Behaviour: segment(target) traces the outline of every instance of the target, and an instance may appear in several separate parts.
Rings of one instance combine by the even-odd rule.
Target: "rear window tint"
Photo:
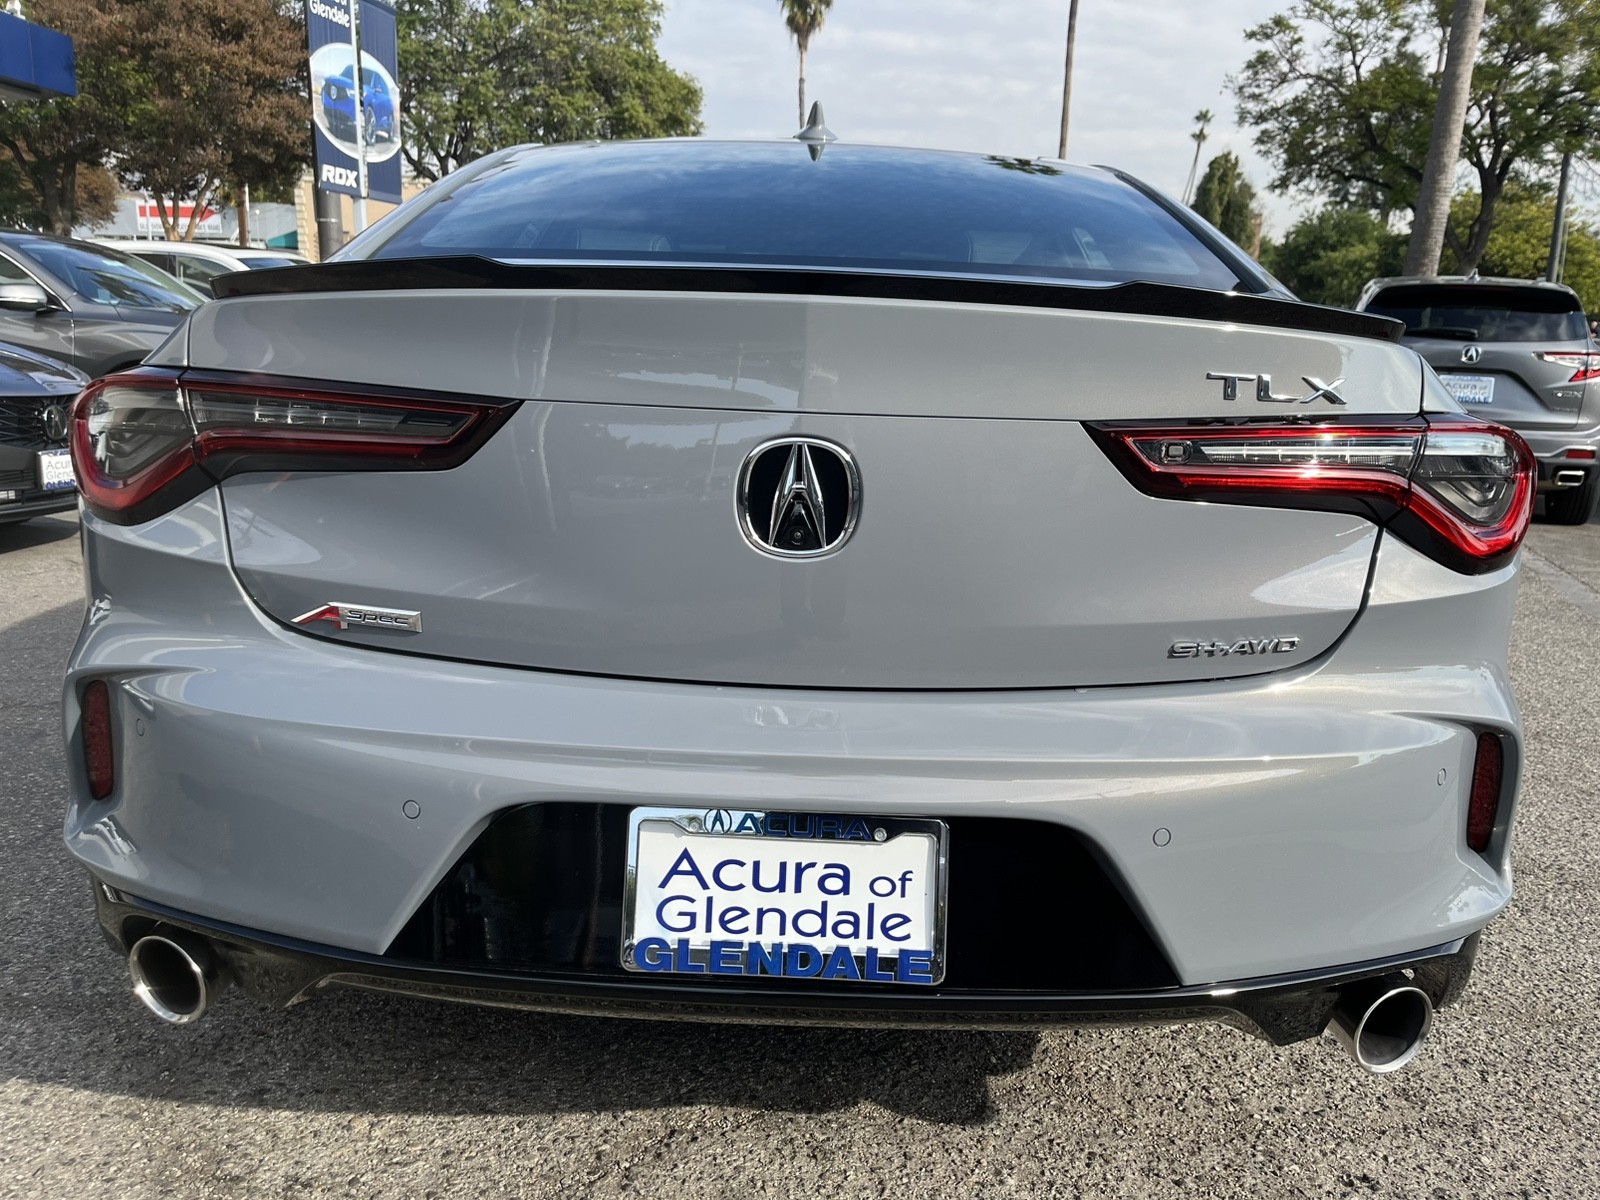
[[[473,254],[505,261],[571,260],[907,270],[1116,283],[1138,280],[1229,290],[1238,284],[1236,273],[1157,203],[1108,174],[1017,159],[830,145],[815,162],[802,145],[683,142],[561,147],[527,153],[428,208],[371,253],[377,259]]]
[[[1587,322],[1576,297],[1561,290],[1542,288],[1511,288],[1465,284],[1452,286],[1409,286],[1389,288],[1378,293],[1366,306],[1366,311],[1404,321],[1409,336],[1446,338],[1490,342],[1539,342],[1584,340],[1587,335]]]

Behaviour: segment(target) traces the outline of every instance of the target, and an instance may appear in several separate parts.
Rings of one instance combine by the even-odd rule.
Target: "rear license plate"
[[[38,453],[38,470],[41,489],[45,491],[60,491],[76,487],[76,480],[69,450],[48,450]]]
[[[1495,380],[1493,376],[1486,376],[1448,373],[1441,375],[1441,379],[1447,389],[1460,404],[1467,405],[1487,405],[1493,403]]]
[[[635,972],[755,977],[776,976],[846,983],[938,984],[944,977],[947,828],[942,821],[807,813],[641,808],[632,812],[621,966]]]

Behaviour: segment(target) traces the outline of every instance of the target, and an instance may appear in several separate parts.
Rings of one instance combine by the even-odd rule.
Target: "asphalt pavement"
[[[1514,638],[1513,670],[1530,737],[1515,860],[1518,899],[1487,935],[1465,1002],[1440,1014],[1423,1056],[1398,1075],[1364,1076],[1327,1038],[1278,1051],[1233,1029],[1200,1025],[1003,1034],[746,1028],[553,1017],[341,992],[277,1013],[230,993],[195,1027],[162,1027],[130,997],[125,970],[95,932],[88,886],[60,844],[63,793],[57,679],[82,615],[76,521],[56,518],[0,529],[0,1179],[0,1197],[713,1197],[820,1196],[921,1197],[1600,1197],[1600,733],[1600,526],[1534,528]]]

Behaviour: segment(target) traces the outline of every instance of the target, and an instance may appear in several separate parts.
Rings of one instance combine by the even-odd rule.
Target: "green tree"
[[[802,128],[806,123],[806,88],[805,67],[810,41],[822,28],[833,0],[778,0],[783,12],[783,20],[796,43],[798,54],[798,98],[799,124]],[[1064,106],[1063,117],[1062,152],[1064,157],[1066,111]],[[1075,21],[1076,4],[1073,5],[1073,16]],[[1070,84],[1070,67],[1066,85]]]
[[[189,238],[221,184],[279,184],[300,171],[310,151],[304,27],[275,0],[120,0],[127,11],[125,24],[126,52],[146,68],[156,83],[133,103],[113,160],[115,172],[128,187],[154,195],[167,238]],[[167,201],[192,201],[193,214],[185,224]]]
[[[700,133],[701,90],[691,77],[672,70],[661,58],[656,46],[663,6],[657,0],[399,0],[400,107],[405,127],[404,156],[414,174],[434,180],[493,150],[512,144],[691,135]]]
[[[1405,252],[1405,235],[1392,231],[1386,223],[1369,211],[1331,206],[1302,219],[1290,229],[1281,241],[1264,247],[1263,264],[1304,301],[1352,307],[1365,283],[1375,277],[1398,274]]]
[[[1242,121],[1256,129],[1256,143],[1277,168],[1273,189],[1324,196],[1338,206],[1370,209],[1381,214],[1412,211],[1416,207],[1438,94],[1449,9],[1441,0],[1296,0],[1287,11],[1247,31],[1246,37],[1259,47],[1232,82]],[[1462,157],[1477,180],[1472,212],[1450,220],[1444,244],[1469,269],[1483,257],[1493,227],[1496,207],[1508,184],[1545,177],[1563,149],[1585,150],[1600,143],[1600,0],[1489,0],[1462,139]]]
[[[70,233],[83,210],[80,183],[86,169],[98,168],[121,146],[130,105],[157,85],[147,65],[129,54],[125,45],[130,6],[122,0],[29,0],[29,18],[70,35],[75,41],[79,96],[26,103],[0,103],[0,148],[10,168],[0,167],[0,194],[6,196],[7,217],[61,234]],[[4,186],[8,172],[12,182],[8,191]]]
[[[1255,238],[1258,216],[1255,190],[1245,177],[1240,160],[1231,152],[1224,152],[1210,161],[1195,191],[1193,209],[1238,245],[1250,248]]]
[[[45,229],[48,223],[40,196],[27,176],[12,158],[10,152],[0,146],[0,227],[35,229]],[[78,168],[75,183],[76,224],[93,224],[105,222],[115,213],[118,190],[116,181],[103,167],[82,163]]]
[[[1513,186],[1502,197],[1496,224],[1478,267],[1481,274],[1517,278],[1541,278],[1545,270],[1555,206],[1554,197],[1547,191]],[[1577,291],[1587,311],[1600,311],[1600,242],[1593,227],[1576,221],[1568,225],[1568,245],[1562,281]],[[1456,208],[1469,212],[1474,201],[1470,195],[1461,195],[1455,199]],[[1461,265],[1446,255],[1443,266],[1446,271],[1459,271]]]

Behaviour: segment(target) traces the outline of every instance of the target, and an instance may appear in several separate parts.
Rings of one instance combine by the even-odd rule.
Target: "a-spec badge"
[[[403,610],[365,605],[331,602],[293,619],[295,625],[308,625],[318,622],[333,622],[340,631],[353,627],[418,633],[422,632],[422,615],[419,611]]]

